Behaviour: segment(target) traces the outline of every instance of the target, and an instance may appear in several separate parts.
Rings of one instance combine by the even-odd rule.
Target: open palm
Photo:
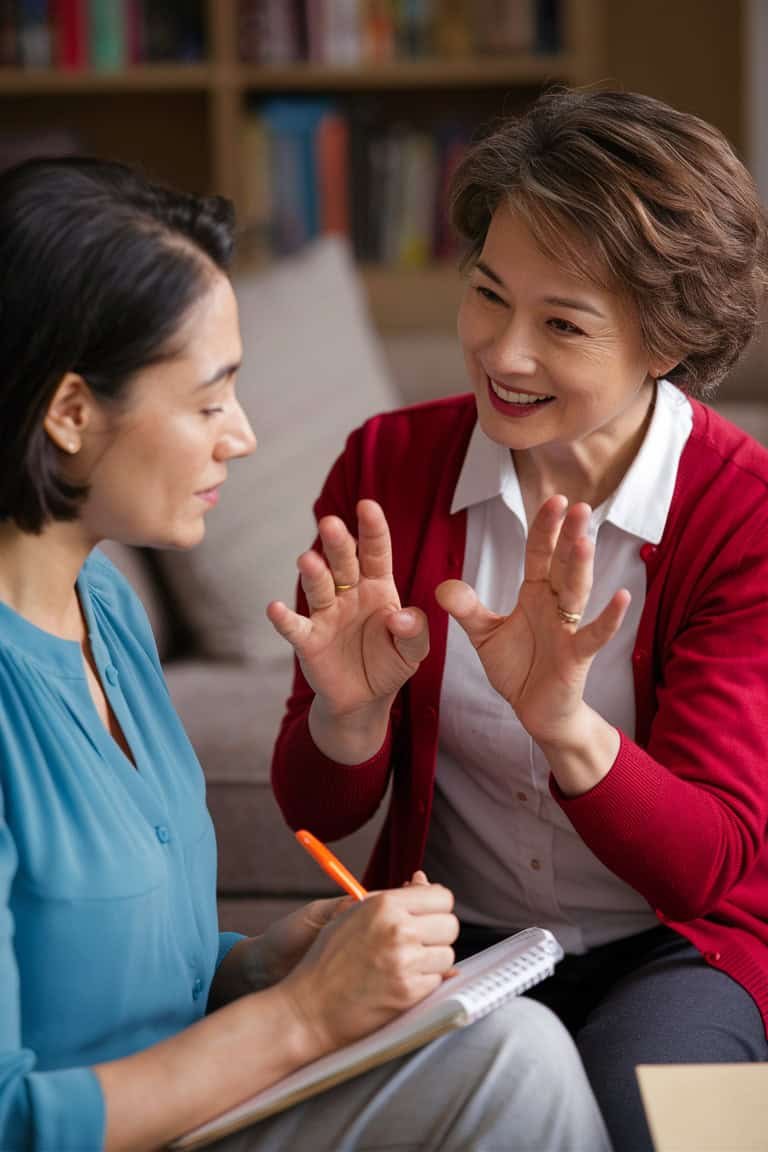
[[[358,503],[358,538],[357,542],[338,517],[324,517],[318,526],[326,559],[313,550],[302,555],[298,561],[301,583],[308,605],[308,617],[292,611],[281,601],[268,605],[268,617],[281,635],[293,645],[307,681],[328,710],[343,716],[372,703],[393,697],[415,670],[429,649],[426,619],[419,609],[402,610],[392,571],[391,539],[382,508],[370,499]]]
[[[436,594],[441,605],[462,625],[477,651],[490,683],[509,703],[530,735],[539,742],[553,742],[564,735],[569,721],[581,704],[587,673],[594,657],[619,629],[629,603],[629,592],[620,589],[594,621],[579,629],[578,622],[585,609],[592,586],[593,544],[586,536],[590,507],[579,503],[566,512],[567,502],[563,496],[553,496],[541,507],[531,527],[526,548],[524,579],[516,606],[508,616],[499,616],[485,608],[469,585],[452,579],[440,585]]]

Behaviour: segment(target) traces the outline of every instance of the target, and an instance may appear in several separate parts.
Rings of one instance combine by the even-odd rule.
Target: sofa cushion
[[[326,474],[353,427],[376,412],[399,405],[399,395],[389,377],[367,314],[362,288],[348,249],[339,237],[326,237],[267,271],[239,277],[234,283],[239,304],[244,354],[239,386],[240,400],[253,425],[260,446],[249,459],[233,462],[217,511],[208,517],[205,541],[189,552],[160,552],[159,562],[200,651],[208,657],[266,662],[286,648],[265,617],[265,607],[271,599],[294,600],[296,556],[311,544],[315,532],[311,509]]]

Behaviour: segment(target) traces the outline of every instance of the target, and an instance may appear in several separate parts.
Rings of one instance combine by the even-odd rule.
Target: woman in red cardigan
[[[289,823],[335,839],[364,824],[391,788],[388,818],[367,873],[370,885],[399,884],[418,866],[454,891],[464,954],[533,922],[555,930],[568,954],[555,976],[532,993],[557,1011],[574,1035],[617,1150],[651,1149],[634,1074],[637,1063],[768,1060],[768,453],[701,403],[740,356],[756,328],[768,278],[768,230],[755,185],[720,133],[700,120],[640,95],[605,91],[550,93],[472,148],[454,179],[453,220],[468,245],[467,281],[457,324],[473,394],[377,417],[352,434],[316,505],[320,541],[300,558],[297,612],[276,601],[267,612],[297,653],[297,673],[273,760],[274,789]]]

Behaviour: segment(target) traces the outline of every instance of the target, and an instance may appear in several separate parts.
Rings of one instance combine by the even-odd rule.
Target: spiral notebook
[[[563,955],[561,946],[549,931],[532,926],[457,964],[457,973],[417,1005],[368,1036],[301,1068],[286,1078],[211,1121],[191,1131],[169,1146],[181,1150],[198,1148],[383,1063],[412,1051],[451,1030],[469,1025],[550,975]]]

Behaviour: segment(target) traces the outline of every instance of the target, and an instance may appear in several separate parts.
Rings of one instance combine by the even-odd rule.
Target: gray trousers
[[[557,1017],[541,1004],[518,997],[480,1021],[448,1035],[406,1057],[388,1063],[210,1146],[218,1152],[483,1152],[611,1152],[609,1139],[573,1041]]]

